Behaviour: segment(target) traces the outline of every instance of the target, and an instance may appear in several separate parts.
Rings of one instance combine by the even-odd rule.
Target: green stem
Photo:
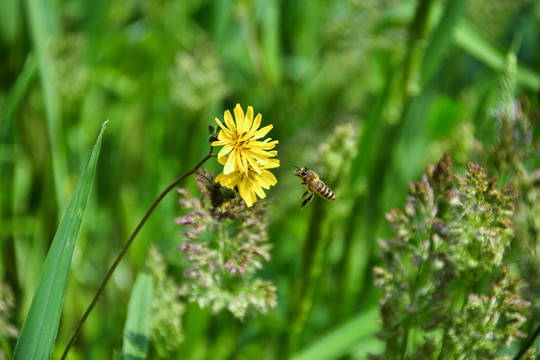
[[[404,359],[408,352],[414,351],[415,339],[414,334],[415,328],[412,326],[411,315],[407,315],[404,322],[404,334],[401,340],[402,347],[401,348],[401,355],[400,359]],[[410,301],[413,306],[417,303],[416,295],[419,288],[426,282],[425,278],[429,277],[429,273],[430,267],[429,268],[429,262],[421,264],[417,271],[416,276],[413,283],[411,284],[409,292]]]
[[[448,333],[446,328],[447,324],[443,329],[443,334],[440,351],[438,356],[437,359],[438,360],[445,360],[447,357],[447,352],[445,351],[447,347],[448,337]]]
[[[129,248],[147,220],[157,206],[166,195],[176,186],[187,177],[196,172],[210,157],[215,156],[212,152],[214,147],[211,147],[208,155],[204,158],[193,168],[181,176],[170,184],[156,199],[147,211],[129,238],[124,246],[120,251],[101,283],[92,301],[83,315],[70,339],[70,340],[63,353],[61,360],[65,359],[70,349],[81,330],[82,326],[95,306],[109,280],[120,262],[127,252]]]
[[[458,289],[452,290],[453,295],[453,299],[451,307],[449,310],[451,312],[455,310],[459,313],[462,313],[468,303],[468,295],[473,292],[474,286],[471,282],[466,282],[465,284],[461,284]],[[452,349],[448,350],[448,328],[451,326],[450,321],[447,320],[443,326],[443,337],[442,341],[441,350],[436,360],[443,360],[451,358],[453,357]]]
[[[523,346],[520,350],[518,354],[515,356],[513,360],[520,360],[534,343],[536,339],[540,334],[540,324],[536,329],[533,334]]]
[[[292,318],[293,320],[289,337],[288,356],[292,355],[298,350],[300,343],[300,338],[305,326],[312,308],[316,293],[317,286],[320,282],[320,277],[324,270],[324,254],[328,241],[328,237],[322,235],[323,225],[325,214],[325,209],[322,205],[321,199],[316,199],[313,203],[312,214],[309,227],[304,244],[301,277],[298,286],[298,294],[295,302],[293,306]]]
[[[237,360],[239,356],[238,345],[238,336],[239,320],[232,316],[231,319],[231,332],[230,330],[232,348],[231,349],[231,360]]]
[[[421,66],[423,57],[425,50],[425,44],[428,33],[428,20],[435,1],[431,0],[420,0],[417,5],[414,19],[409,28],[409,33],[407,45],[407,53],[404,60],[403,72],[400,86],[401,88],[401,101],[402,105],[407,103],[411,97],[415,96],[419,91],[419,80],[421,72]]]

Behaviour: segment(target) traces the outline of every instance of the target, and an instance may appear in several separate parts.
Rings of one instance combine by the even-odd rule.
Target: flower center
[[[240,148],[242,149],[248,146],[249,145],[250,139],[240,140],[238,139],[242,139],[244,134],[241,135],[236,137],[235,142],[236,143],[235,145]]]

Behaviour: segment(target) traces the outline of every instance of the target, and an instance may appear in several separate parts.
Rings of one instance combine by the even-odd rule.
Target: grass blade
[[[446,3],[445,10],[442,18],[435,31],[431,34],[429,42],[424,55],[423,60],[421,78],[421,85],[424,87],[431,79],[442,63],[453,39],[454,29],[462,18],[468,2],[467,0],[451,0]]]
[[[15,162],[21,163],[20,159],[15,156],[15,129],[17,121],[15,115],[22,101],[28,90],[37,69],[37,56],[31,52],[27,57],[23,67],[22,71],[18,76],[14,84],[7,94],[0,116],[0,175],[0,190],[0,226],[3,231],[2,238],[0,238],[0,258],[4,258],[4,250],[7,244],[4,240],[9,236],[13,236],[13,231],[5,229],[10,229],[7,209],[13,204],[14,192],[6,189],[13,189],[15,169]],[[4,274],[6,265],[2,262],[0,265],[0,274]]]
[[[60,209],[65,209],[68,196],[61,185],[68,173],[67,168],[66,145],[62,137],[62,109],[61,96],[57,85],[54,80],[55,76],[55,63],[50,44],[54,36],[57,35],[60,27],[58,14],[55,7],[52,2],[41,0],[27,0],[24,4],[27,11],[28,28],[38,60],[38,69],[43,98],[45,114],[46,115],[48,135],[50,139],[50,144],[52,160],[52,170],[53,170],[56,199]]]
[[[480,31],[467,21],[462,20],[456,28],[455,37],[456,44],[469,54],[493,69],[499,72],[503,72],[506,62],[506,53],[491,43]],[[517,79],[518,84],[530,90],[536,91],[540,86],[540,76],[533,71],[523,66],[518,65]]]
[[[75,244],[80,229],[82,218],[88,202],[96,168],[104,130],[107,123],[105,121],[99,132],[87,166],[81,177],[58,228],[44,263],[41,275],[15,349],[14,359],[45,359],[50,358],[57,333],[70,268]]]
[[[357,346],[359,341],[365,338],[369,338],[373,339],[373,335],[378,331],[380,327],[377,322],[378,313],[377,309],[373,309],[357,317],[350,321],[343,324],[293,357],[293,360],[311,360],[338,359],[357,350]]]
[[[149,341],[149,327],[148,320],[150,311],[153,288],[153,280],[151,275],[144,271],[139,273],[133,288],[128,307],[128,311],[127,318],[124,330],[124,337],[122,353],[122,359],[146,359],[146,355]]]

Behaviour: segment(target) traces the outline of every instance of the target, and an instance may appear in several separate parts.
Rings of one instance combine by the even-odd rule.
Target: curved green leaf
[[[73,195],[58,228],[44,263],[41,275],[29,310],[23,325],[14,353],[14,359],[34,360],[50,359],[58,329],[65,292],[75,244],[80,229],[82,218],[88,202],[93,181],[102,140],[102,135],[107,123],[107,120],[101,127],[92,151],[88,164],[77,185]]]

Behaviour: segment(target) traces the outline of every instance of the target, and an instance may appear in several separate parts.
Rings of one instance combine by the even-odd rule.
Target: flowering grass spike
[[[374,282],[383,291],[380,303],[382,330],[378,335],[385,343],[385,354],[371,355],[369,359],[508,359],[507,348],[525,335],[521,330],[526,321],[530,303],[521,298],[520,279],[511,277],[510,268],[502,261],[513,237],[513,217],[515,197],[512,187],[498,188],[496,182],[482,166],[469,162],[464,174],[455,173],[452,159],[446,153],[436,166],[430,165],[420,181],[410,184],[411,193],[404,208],[391,210],[387,217],[395,233],[395,238],[380,240],[384,266],[374,267]],[[534,348],[529,354],[534,358]]]
[[[197,184],[201,194],[199,199],[184,189],[178,190],[182,196],[180,203],[189,213],[177,219],[177,223],[184,227],[184,242],[179,249],[186,254],[190,266],[184,273],[184,283],[180,290],[180,294],[186,296],[189,301],[195,301],[202,307],[209,307],[214,314],[227,308],[236,318],[243,319],[247,314],[263,313],[277,305],[276,288],[273,284],[258,277],[256,273],[270,258],[270,245],[268,238],[267,202],[259,202],[250,207],[238,197],[229,199],[220,195],[222,190],[214,182],[213,175],[202,171],[197,178]]]
[[[234,110],[235,119],[228,110],[224,114],[224,125],[220,120],[215,119],[221,129],[218,135],[218,141],[212,142],[212,146],[223,146],[218,155],[218,160],[224,167],[223,172],[217,176],[216,180],[222,185],[231,189],[237,187],[241,197],[250,208],[257,200],[257,196],[262,199],[266,196],[263,189],[268,189],[277,183],[277,179],[268,169],[279,167],[279,160],[274,158],[277,154],[277,150],[272,150],[279,141],[269,138],[262,140],[272,128],[272,124],[259,129],[262,118],[261,113],[254,117],[253,108],[249,105],[245,114],[238,103]]]

